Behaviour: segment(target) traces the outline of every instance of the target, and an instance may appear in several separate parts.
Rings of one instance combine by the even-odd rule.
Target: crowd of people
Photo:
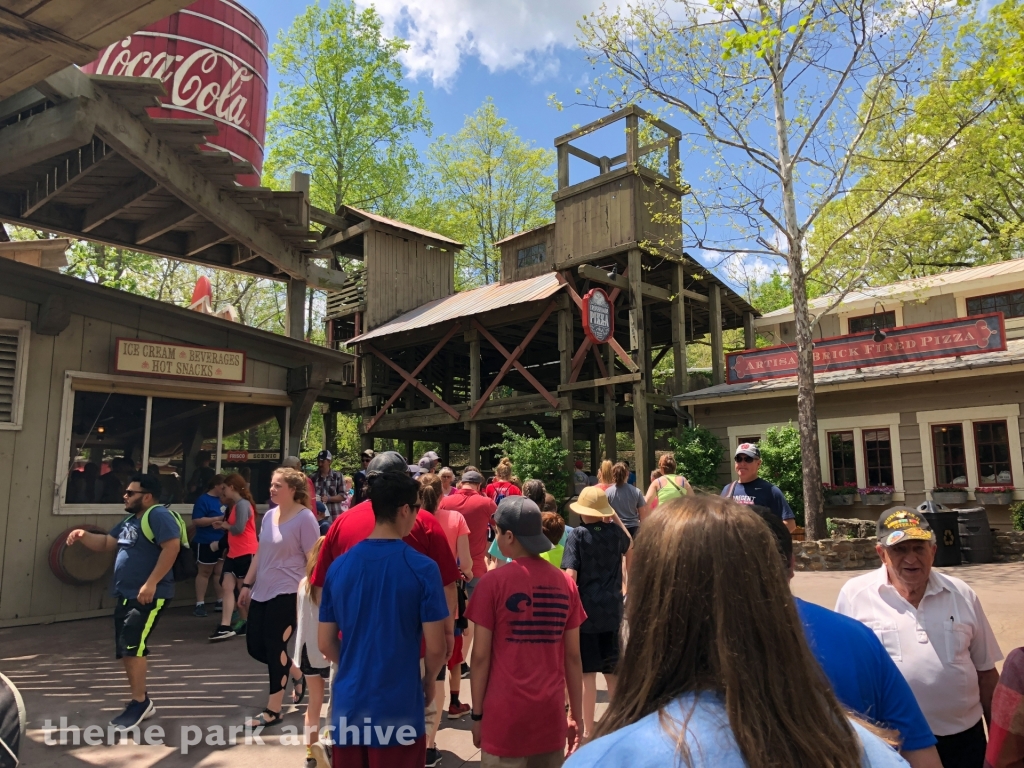
[[[579,523],[569,527],[541,479],[520,482],[508,457],[499,462],[490,481],[474,466],[457,474],[429,451],[414,465],[395,451],[362,453],[362,469],[350,479],[332,468],[333,456],[324,450],[309,477],[288,460],[270,479],[271,506],[257,529],[255,505],[240,474],[212,475],[195,503],[191,544],[181,518],[158,503],[160,487],[150,475],[134,475],[123,493],[127,517],[107,535],[74,530],[67,539],[97,550],[117,550],[114,574],[116,655],[124,664],[133,698],[111,725],[132,728],[156,712],[146,689],[146,659],[156,623],[174,594],[174,564],[189,545],[197,561],[195,616],[208,616],[205,601],[212,580],[220,618],[211,643],[244,635],[248,655],[267,668],[267,706],[246,721],[247,728],[272,727],[309,696],[304,720],[307,768],[429,768],[442,762],[436,739],[441,719],[469,718],[483,768],[684,766],[990,768],[1024,767],[1024,648],[1010,653],[1001,679],[994,666],[1003,657],[977,595],[964,581],[934,570],[935,537],[925,518],[909,508],[890,508],[876,522],[880,568],[846,582],[833,612],[792,596],[794,513],[779,489],[761,478],[758,445],[742,442],[734,452],[736,477],[716,496],[695,492],[670,454],[663,455],[646,493],[639,491],[627,464],[605,461],[568,504]],[[607,682],[608,710],[597,719],[598,673]],[[329,689],[328,728],[320,725]]]

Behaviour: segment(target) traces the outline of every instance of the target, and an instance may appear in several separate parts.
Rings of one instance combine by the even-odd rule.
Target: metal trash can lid
[[[940,503],[928,500],[916,507],[917,511],[923,514],[948,513],[955,513],[957,510],[952,510]]]

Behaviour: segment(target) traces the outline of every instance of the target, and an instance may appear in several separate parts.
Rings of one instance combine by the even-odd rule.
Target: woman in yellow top
[[[675,474],[677,467],[673,454],[665,454],[660,457],[658,466],[662,476],[653,481],[648,488],[645,499],[648,506],[653,508],[665,502],[693,494],[693,489],[684,476]]]

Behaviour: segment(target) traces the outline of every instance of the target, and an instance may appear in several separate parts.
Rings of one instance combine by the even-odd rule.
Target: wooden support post
[[[743,315],[744,325],[744,348],[748,350],[756,348],[756,336],[754,324],[754,313],[747,311]]]
[[[570,305],[558,311],[558,337],[560,368],[560,384],[568,384],[572,375],[573,363],[574,341],[573,314]],[[568,451],[565,469],[569,492],[572,496],[575,457],[574,452],[574,433],[573,412],[571,407],[573,397],[571,393],[566,395],[569,402],[569,408],[560,412],[561,439],[563,446]]]
[[[630,331],[631,342],[635,343],[634,360],[645,376],[633,384],[633,398],[634,428],[636,487],[644,492],[649,481],[649,474],[652,468],[648,457],[653,450],[648,404],[647,392],[650,382],[648,377],[649,353],[649,340],[644,316],[641,286],[643,272],[642,267],[642,252],[638,249],[631,249],[628,254],[629,281]]]
[[[569,186],[569,144],[562,144],[557,147],[557,188],[560,190]]]
[[[480,397],[481,389],[481,348],[480,335],[474,328],[465,333],[464,337],[469,345],[470,383],[470,403],[475,404]],[[469,452],[468,463],[479,468],[480,464],[480,422],[473,420],[468,425],[469,433]]]
[[[414,441],[411,439],[407,439],[405,442],[405,453],[408,464],[413,464],[417,462],[417,458],[413,456],[414,452]]]
[[[627,167],[632,167],[639,162],[639,117],[635,114],[630,114],[625,118],[626,128],[626,163]],[[636,279],[639,283],[639,274]],[[638,472],[638,481],[639,479],[639,470]]]
[[[361,398],[370,398],[373,394],[373,373],[375,362],[374,357],[363,350],[361,344],[357,349],[357,371],[359,392]],[[362,432],[360,436],[360,450],[374,449],[374,439],[372,435]],[[374,409],[365,407],[362,411],[362,422],[365,426],[374,416]]]
[[[685,297],[678,290],[684,287],[685,273],[683,264],[677,264],[675,272],[675,284],[677,297],[672,306],[672,337],[674,361],[674,394],[682,394],[689,391],[689,381],[687,368],[686,325],[686,312]]]
[[[593,426],[590,436],[590,474],[596,475],[600,464],[599,437],[597,428]]]
[[[286,302],[286,320],[285,335],[290,338],[300,340],[304,339],[304,326],[306,306],[306,283],[302,280],[289,279],[287,283]]]
[[[604,387],[604,417],[605,439],[605,458],[613,462],[617,461],[617,421],[615,391],[615,385]],[[615,355],[614,350],[606,345],[605,350],[607,358],[607,367],[610,375],[614,375],[614,367]]]
[[[723,342],[721,288],[717,283],[711,283],[709,297],[709,313],[712,369],[712,385],[724,384],[725,363]]]
[[[439,455],[441,467],[445,467],[450,466],[450,443],[444,441],[441,445],[440,457]]]

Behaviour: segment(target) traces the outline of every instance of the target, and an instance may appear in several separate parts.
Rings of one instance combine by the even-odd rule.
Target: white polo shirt
[[[992,669],[1003,656],[975,592],[961,580],[932,570],[924,595],[917,610],[903,598],[889,582],[884,564],[877,570],[849,580],[840,591],[835,611],[859,620],[873,630],[908,682],[934,734],[940,736],[956,734],[973,727],[982,717],[977,672]]]

